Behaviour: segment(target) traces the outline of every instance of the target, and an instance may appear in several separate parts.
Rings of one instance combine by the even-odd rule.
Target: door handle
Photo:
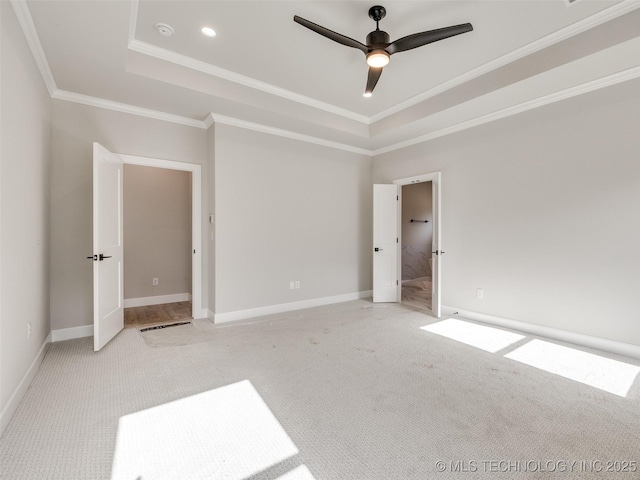
[[[97,255],[89,256],[85,258],[90,259],[91,259],[95,261],[102,261],[107,258],[113,258],[110,256],[106,256],[102,254],[99,254],[99,256]]]
[[[444,251],[440,251],[436,250],[437,251],[432,252],[432,254],[439,255],[446,253]]]
[[[381,248],[375,247],[374,251],[376,252],[384,250]]]

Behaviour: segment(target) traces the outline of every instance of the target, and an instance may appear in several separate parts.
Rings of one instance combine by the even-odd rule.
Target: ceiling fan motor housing
[[[368,34],[366,39],[367,47],[370,49],[385,49],[390,42],[390,37],[388,33],[380,30],[375,30]]]

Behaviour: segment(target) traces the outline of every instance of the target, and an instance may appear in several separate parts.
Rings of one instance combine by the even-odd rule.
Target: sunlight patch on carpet
[[[625,397],[633,384],[640,371],[640,367],[572,348],[535,339],[505,355],[505,357],[558,375],[620,396]]]
[[[239,382],[121,417],[119,423],[112,472],[112,480],[155,479],[209,479],[216,478],[234,480],[247,478],[276,465],[298,454],[298,450],[283,428],[250,382],[245,380]],[[314,478],[303,465],[288,472],[283,478],[305,480]]]
[[[421,327],[419,327],[423,330],[449,338],[481,349],[489,352],[494,353],[526,337],[525,336],[496,328],[481,325],[456,319],[448,319]]]

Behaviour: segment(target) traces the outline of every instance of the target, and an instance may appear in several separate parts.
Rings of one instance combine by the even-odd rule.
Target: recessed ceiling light
[[[154,26],[162,36],[169,37],[174,33],[174,29],[170,26],[166,24],[162,23],[158,23]]]
[[[216,35],[216,33],[214,29],[208,26],[205,26],[201,28],[201,33],[206,36],[209,37],[215,37]]]
[[[365,92],[363,95],[363,97],[368,98],[372,97],[372,92]]]

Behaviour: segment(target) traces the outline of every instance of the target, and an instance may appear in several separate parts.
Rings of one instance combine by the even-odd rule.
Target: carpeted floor
[[[0,441],[0,478],[10,480],[191,479],[403,479],[494,478],[638,479],[640,472],[624,462],[640,462],[640,381],[637,377],[626,396],[615,395],[512,360],[504,355],[532,340],[528,336],[494,354],[420,328],[439,321],[411,308],[362,300],[259,318],[250,321],[206,327],[206,341],[171,342],[172,327],[158,331],[167,337],[152,344],[136,329],[125,329],[99,353],[93,353],[91,337],[52,344],[34,381]],[[639,362],[617,358],[634,366]]]

